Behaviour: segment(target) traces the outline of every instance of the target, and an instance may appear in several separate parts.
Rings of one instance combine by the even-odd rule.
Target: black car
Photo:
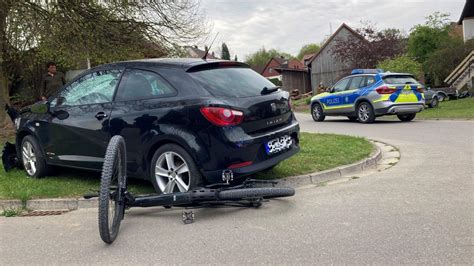
[[[17,129],[16,148],[22,163],[29,176],[36,177],[44,176],[52,165],[95,170],[101,170],[103,159],[108,142],[113,135],[121,135],[126,140],[128,176],[151,180],[157,192],[185,191],[194,186],[226,181],[230,178],[238,179],[272,167],[299,151],[299,125],[293,114],[288,93],[280,89],[242,63],[229,61],[193,59],[148,59],[103,65],[89,70],[70,82],[55,96],[42,103],[36,104],[21,111],[15,122]]]

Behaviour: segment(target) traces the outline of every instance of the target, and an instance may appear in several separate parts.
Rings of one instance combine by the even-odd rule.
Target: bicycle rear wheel
[[[219,192],[218,197],[222,200],[236,200],[254,198],[262,198],[267,199],[272,198],[293,196],[295,194],[295,190],[292,188],[284,188],[268,187],[266,188],[246,188],[238,189],[226,190]]]
[[[126,152],[124,139],[121,136],[117,135],[112,137],[108,145],[104,161],[102,170],[99,197],[99,215],[98,213],[99,230],[100,236],[103,241],[109,244],[113,242],[117,237],[121,221],[123,219],[124,211],[124,195],[127,186],[126,177]]]

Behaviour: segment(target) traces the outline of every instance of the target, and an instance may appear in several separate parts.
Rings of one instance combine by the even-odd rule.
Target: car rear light
[[[243,112],[239,111],[221,107],[201,107],[200,110],[204,117],[210,122],[215,125],[220,126],[232,126],[240,124],[243,120],[244,117]]]
[[[383,86],[376,89],[376,90],[378,94],[391,94],[395,92],[396,92],[397,89],[395,88],[390,88],[386,86]]]
[[[241,168],[247,166],[252,165],[253,162],[251,161],[248,161],[239,163],[232,164],[226,169],[232,169]]]
[[[417,88],[417,92],[422,93],[424,92],[424,89],[422,87],[418,87],[420,88]]]

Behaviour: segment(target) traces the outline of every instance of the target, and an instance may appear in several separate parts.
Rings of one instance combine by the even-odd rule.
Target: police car
[[[346,116],[352,121],[358,121],[362,123],[373,123],[376,117],[386,115],[397,115],[401,121],[410,121],[414,119],[417,113],[423,111],[425,102],[423,92],[423,86],[410,74],[385,72],[379,69],[354,69],[351,75],[340,80],[326,92],[319,94],[311,98],[311,112],[312,116],[315,121],[323,121],[326,116]]]

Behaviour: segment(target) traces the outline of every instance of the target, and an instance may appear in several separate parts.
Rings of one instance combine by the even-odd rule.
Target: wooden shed
[[[311,85],[309,76],[307,68],[300,69],[280,68],[276,70],[282,74],[282,88],[287,91],[291,92],[298,89],[299,94],[303,94],[311,91]]]
[[[314,93],[319,84],[321,83],[326,87],[331,86],[341,78],[346,75],[350,74],[351,70],[347,64],[337,59],[333,54],[333,50],[338,40],[342,40],[350,38],[355,38],[364,39],[363,37],[347,25],[343,23],[336,31],[323,45],[320,50],[308,63],[307,67],[309,68],[311,84]]]

